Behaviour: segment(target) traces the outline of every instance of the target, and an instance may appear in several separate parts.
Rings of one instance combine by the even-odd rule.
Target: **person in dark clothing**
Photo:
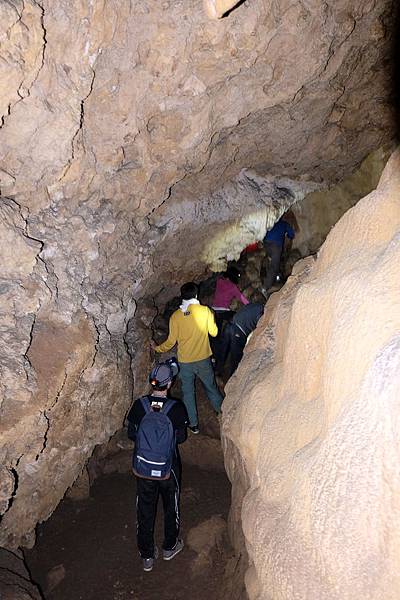
[[[223,349],[223,330],[227,322],[231,320],[235,313],[230,307],[233,300],[237,298],[243,305],[247,305],[249,301],[240,290],[238,286],[241,274],[239,270],[233,266],[229,266],[225,272],[217,279],[215,292],[212,304],[212,308],[214,311],[216,324],[218,328],[218,335],[214,338],[210,339],[210,345],[212,350],[215,363],[215,370],[217,375],[222,375],[223,365],[222,359]]]
[[[230,362],[228,369],[228,377],[231,377],[236,370],[242,358],[244,349],[249,335],[256,327],[259,320],[263,314],[264,306],[260,303],[250,303],[238,310],[224,331],[224,350],[223,359],[225,363],[229,354]]]
[[[292,240],[295,236],[294,230],[289,223],[281,218],[265,236],[263,240],[263,244],[270,259],[270,264],[267,271],[263,293],[267,292],[274,284],[277,276],[279,272],[281,255],[284,247],[286,236]]]
[[[161,495],[164,512],[164,528],[163,559],[170,560],[183,549],[184,543],[179,537],[180,520],[179,507],[181,468],[179,453],[176,445],[173,457],[171,472],[168,479],[160,480],[155,480],[136,477],[137,485],[137,542],[140,555],[143,560],[143,569],[150,572],[158,555],[158,550],[154,543],[154,526],[159,495]],[[158,364],[151,372],[149,378],[152,389],[148,397],[153,411],[160,410],[168,399],[168,391],[178,370],[177,362],[170,361]],[[176,444],[183,443],[187,437],[188,416],[185,406],[180,400],[176,400],[168,413],[176,438]],[[140,397],[134,403],[128,415],[128,437],[134,441],[145,412]]]

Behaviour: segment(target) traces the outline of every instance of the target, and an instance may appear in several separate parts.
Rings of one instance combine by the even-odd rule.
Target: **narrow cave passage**
[[[400,599],[398,475],[400,339],[399,240],[400,155],[398,149],[398,1],[161,0],[97,2],[84,0],[7,0],[0,3],[0,110],[0,431],[0,600],[40,600],[21,559],[23,552],[47,599],[158,597],[162,588],[168,597],[222,597],[231,600],[354,600]],[[135,545],[134,482],[131,472],[131,449],[121,428],[133,399],[146,393],[151,360],[149,341],[166,339],[167,305],[185,281],[197,281],[238,261],[243,247],[258,241],[289,208],[295,215],[299,229],[281,277],[284,287],[271,296],[237,370],[226,386],[222,419],[217,420],[199,388],[200,434],[183,445],[182,533],[187,547],[169,566],[161,562],[145,579]],[[263,259],[254,255],[243,268],[243,291],[253,303],[264,301],[269,292]],[[228,527],[234,558],[222,530],[229,507]],[[168,569],[173,569],[180,586],[169,590]]]
[[[227,524],[231,498],[230,484],[224,469],[222,450],[220,446],[220,424],[208,401],[202,384],[197,380],[196,391],[201,433],[194,436],[188,429],[188,439],[180,447],[182,466],[181,513],[181,536],[186,544],[183,552],[168,564],[158,559],[151,574],[143,571],[136,544],[136,480],[131,471],[132,444],[127,437],[126,428],[119,431],[107,446],[97,448],[87,467],[88,476],[92,485],[84,490],[74,489],[60,504],[48,521],[38,527],[36,546],[24,554],[34,581],[39,584],[45,600],[100,600],[122,600],[129,599],[152,600],[156,597],[165,600],[191,598],[201,600],[223,600],[232,584],[228,577],[236,560],[228,538]],[[237,286],[253,301],[266,301],[261,291],[269,264],[265,249],[261,244],[244,250],[240,259],[231,264],[242,275]],[[152,323],[153,337],[160,342],[168,333],[168,318],[182,300],[176,296],[157,308],[157,315]],[[212,306],[217,277],[222,277],[221,272],[198,282],[200,302]],[[163,511],[160,497],[154,539],[160,548],[163,535]],[[278,289],[288,274],[290,251],[283,253],[279,280],[271,291]],[[181,382],[176,378],[171,393],[171,397],[182,398]],[[240,598],[242,581],[236,581],[236,595]],[[222,390],[227,378],[226,373],[218,380]],[[164,360],[172,353],[168,353],[155,360]],[[234,300],[231,308],[238,308],[238,302]]]
[[[36,546],[25,554],[33,578],[41,585],[45,600],[153,600],[157,598],[164,600],[192,598],[197,600],[224,598],[221,594],[224,578],[224,569],[232,554],[224,528],[230,504],[230,485],[221,465],[214,465],[213,469],[203,469],[183,463],[181,505],[182,533],[186,546],[179,556],[169,562],[158,559],[151,574],[143,572],[136,546],[135,517],[135,479],[130,472],[103,475],[94,483],[88,499],[77,501],[65,499],[46,523],[39,527]],[[159,545],[162,538],[162,509],[159,505],[155,535]],[[202,443],[197,438],[188,443]]]
[[[125,429],[118,432],[107,446],[98,446],[87,466],[88,480],[83,493],[73,488],[48,521],[38,526],[36,546],[24,554],[33,579],[39,584],[45,600],[97,600],[154,599],[167,600],[191,597],[195,600],[221,600],[229,595],[232,599],[244,597],[243,563],[232,578],[238,559],[231,548],[228,536],[228,516],[231,505],[230,483],[224,469],[224,461],[220,444],[220,423],[211,408],[201,384],[197,381],[197,396],[201,434],[195,436],[189,430],[187,442],[180,447],[183,467],[181,498],[181,533],[185,543],[184,551],[168,564],[158,559],[151,573],[144,573],[136,545],[135,512],[136,482],[131,470],[132,445],[127,438]],[[264,304],[270,294],[280,289],[290,275],[294,263],[303,255],[314,251],[319,244],[326,224],[307,222],[298,206],[296,216],[291,210],[285,215],[301,241],[293,246],[285,242],[276,279],[267,294],[264,285],[271,263],[264,244],[253,244],[245,248],[238,259],[227,264],[236,267],[241,275],[238,285],[250,302]],[[180,302],[180,297],[168,297],[168,287],[158,298],[151,300],[156,314],[151,323],[152,337],[158,344],[167,337],[169,318]],[[201,281],[197,280],[201,303],[212,307],[217,278],[223,274],[212,273]],[[162,540],[163,510],[159,499],[155,538],[159,547]],[[176,381],[171,395],[181,399],[180,382]],[[228,378],[226,369],[218,381],[222,391]],[[241,304],[234,300],[231,307],[236,311]],[[153,359],[163,360],[172,354],[168,353]],[[319,236],[316,241],[310,237],[310,231]]]
[[[187,441],[180,446],[182,465],[181,501],[181,535],[185,543],[184,551],[170,562],[158,559],[151,573],[144,573],[136,544],[136,480],[131,471],[132,445],[126,436],[126,429],[120,431],[106,448],[98,448],[87,466],[93,484],[82,499],[65,498],[48,521],[38,527],[36,547],[24,554],[34,581],[39,584],[45,600],[125,600],[129,599],[152,600],[156,598],[164,600],[192,598],[200,600],[223,599],[226,587],[225,572],[233,556],[227,533],[227,522],[230,505],[230,484],[225,472],[219,437],[219,425],[216,417],[209,409],[202,387],[197,387],[199,412],[203,426],[202,434],[195,436],[189,432]],[[156,543],[160,549],[163,536],[163,511],[160,497],[155,530]],[[181,396],[178,383],[170,394],[175,397]]]

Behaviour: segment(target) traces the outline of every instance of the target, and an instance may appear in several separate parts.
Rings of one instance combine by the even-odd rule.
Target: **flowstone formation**
[[[327,185],[351,172],[369,152],[390,138],[389,71],[384,67],[390,58],[392,1],[374,2],[344,1],[296,3],[259,0],[239,3],[225,19],[210,21],[200,0],[86,2],[53,0],[9,0],[0,3],[0,73],[3,84],[0,93],[0,170],[2,271],[0,275],[1,425],[0,544],[10,547],[32,543],[35,523],[47,518],[84,466],[95,445],[106,441],[121,424],[131,400],[133,384],[138,394],[149,359],[145,349],[155,311],[151,299],[168,286],[177,287],[187,275],[198,275],[212,263],[222,264],[244,230],[245,242],[255,238],[256,232],[317,183]],[[190,228],[190,217],[194,215],[197,231]]]
[[[400,395],[400,284],[399,271],[400,249],[400,151],[396,151],[386,167],[377,188],[344,215],[328,236],[316,258],[310,257],[296,264],[294,272],[282,290],[271,297],[238,371],[227,386],[223,409],[223,439],[226,467],[233,486],[231,528],[238,552],[246,546],[249,562],[245,579],[249,600],[292,600],[299,598],[326,600],[394,600],[400,597],[399,557],[400,553],[400,479],[398,470],[400,429],[398,402]]]

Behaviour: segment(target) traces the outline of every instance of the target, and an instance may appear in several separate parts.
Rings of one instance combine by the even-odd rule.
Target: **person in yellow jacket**
[[[196,375],[202,381],[208,398],[215,411],[219,414],[223,398],[216,384],[214,372],[210,358],[212,354],[209,341],[209,335],[215,337],[218,332],[213,312],[206,306],[201,305],[197,299],[198,289],[196,283],[190,282],[181,286],[181,294],[182,302],[179,309],[172,314],[169,321],[169,334],[167,340],[158,346],[153,342],[151,344],[153,349],[160,353],[169,351],[177,342],[178,348],[177,355],[180,368],[179,376],[182,384],[183,401],[188,412],[190,428],[193,433],[199,433],[198,418],[195,393],[195,381]]]

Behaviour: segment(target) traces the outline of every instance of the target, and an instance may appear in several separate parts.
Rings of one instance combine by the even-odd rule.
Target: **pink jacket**
[[[235,298],[242,302],[245,305],[249,304],[248,300],[242,293],[237,286],[237,285],[230,281],[230,280],[223,277],[218,277],[216,285],[216,289],[212,305],[214,309],[229,309],[230,307],[231,301]]]

